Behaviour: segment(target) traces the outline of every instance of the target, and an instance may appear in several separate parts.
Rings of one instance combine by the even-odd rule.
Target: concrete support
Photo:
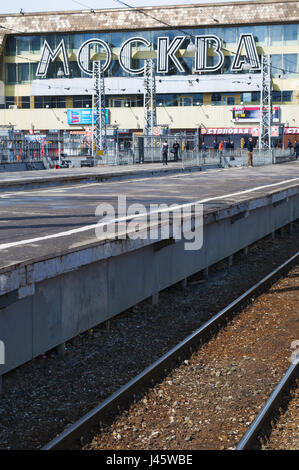
[[[228,259],[228,266],[229,268],[233,266],[233,255],[230,255]]]
[[[154,294],[153,293],[152,300],[152,304],[153,306],[158,305],[159,301],[159,292]]]
[[[65,356],[66,348],[66,343],[63,343],[61,344],[56,347],[56,351],[59,357],[62,358]]]
[[[243,249],[243,253],[246,257],[247,256],[249,251],[249,247],[247,246]]]
[[[182,288],[185,289],[187,288],[187,278],[184,279],[180,282],[182,283],[180,283]]]
[[[203,276],[205,280],[208,280],[209,276],[209,267],[206,267],[203,271]]]
[[[271,239],[274,240],[275,240],[276,236],[276,231],[273,231],[271,234]]]

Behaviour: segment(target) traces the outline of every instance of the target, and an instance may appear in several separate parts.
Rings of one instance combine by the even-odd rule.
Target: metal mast
[[[156,85],[154,64],[152,59],[146,59],[144,69],[144,127],[143,134],[146,136],[153,134],[153,128],[157,125],[156,108]]]
[[[272,90],[271,67],[271,55],[262,55],[261,73],[260,96],[260,115],[259,138],[259,150],[267,149],[271,149],[271,135],[272,113]]]
[[[104,74],[101,68],[101,61],[93,61],[93,78],[94,82],[93,107],[93,115],[92,119],[93,127],[93,157],[94,155],[94,149],[97,155],[106,148],[106,125],[105,102],[105,93]]]

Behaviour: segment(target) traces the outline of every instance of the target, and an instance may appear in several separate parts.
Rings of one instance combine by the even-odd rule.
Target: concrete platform
[[[154,296],[163,289],[233,254],[299,217],[299,161],[283,165],[254,168],[236,168],[153,177],[60,187],[7,192],[0,194],[0,338],[6,345],[6,365],[0,365],[0,375],[104,321],[146,298]],[[204,205],[203,247],[196,251],[185,251],[183,241],[175,241],[171,236],[166,240],[154,239],[97,240],[94,229],[99,219],[94,215],[97,204],[108,202],[117,208],[117,195],[126,195],[128,203],[142,203],[148,208],[151,203],[184,204],[197,201]]]
[[[88,168],[51,169],[40,171],[26,171],[4,172],[0,173],[0,192],[16,189],[28,189],[42,187],[47,187],[63,185],[72,185],[76,183],[105,182],[105,181],[127,179],[139,177],[159,176],[169,174],[202,170],[204,166],[198,165],[191,165],[193,166],[183,165],[181,162],[177,163],[170,162],[166,167],[160,163],[117,166],[101,166]]]

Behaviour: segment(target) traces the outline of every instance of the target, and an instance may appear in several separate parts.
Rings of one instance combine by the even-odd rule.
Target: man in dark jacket
[[[250,137],[247,143],[248,156],[248,160],[247,164],[248,168],[250,165],[252,168],[253,164],[253,141],[252,137]]]
[[[166,140],[165,140],[162,146],[162,153],[163,161],[163,165],[167,165],[168,149],[168,144]]]
[[[179,144],[176,139],[173,145],[174,161],[178,161],[178,154],[179,148]]]
[[[299,155],[299,142],[296,141],[295,144],[294,148],[295,154],[296,159],[298,159]]]

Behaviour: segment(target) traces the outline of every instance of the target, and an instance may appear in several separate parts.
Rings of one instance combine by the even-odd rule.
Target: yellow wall
[[[236,124],[231,121],[232,117],[231,106],[220,106],[205,105],[193,107],[159,107],[157,110],[157,118],[158,124],[168,124],[170,128],[177,129],[195,129],[202,124],[208,127],[255,127],[257,123],[250,124],[246,123]],[[11,124],[15,125],[15,129],[24,130],[28,130],[33,129],[38,130],[61,129],[72,130],[84,129],[84,126],[71,126],[67,124],[67,111],[64,109],[18,109],[14,110],[6,109],[0,109],[0,121],[2,125],[6,125]],[[120,129],[143,129],[143,108],[110,108],[110,124],[114,125],[118,125]],[[299,106],[289,105],[280,105],[281,115],[281,124],[288,122],[290,127],[299,127]]]

